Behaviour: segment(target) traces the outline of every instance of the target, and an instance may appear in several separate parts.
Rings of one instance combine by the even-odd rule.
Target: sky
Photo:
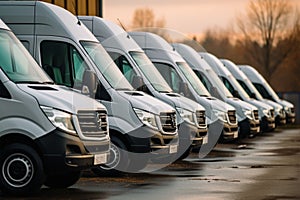
[[[206,29],[222,28],[226,28],[231,26],[237,16],[244,13],[249,2],[249,0],[103,0],[103,17],[114,22],[118,23],[117,19],[119,18],[122,23],[126,26],[130,25],[132,21],[134,11],[138,8],[148,8],[152,9],[155,15],[156,19],[164,18],[166,22],[166,27],[181,32],[189,34],[202,34]],[[291,0],[291,2],[300,8],[300,0]]]

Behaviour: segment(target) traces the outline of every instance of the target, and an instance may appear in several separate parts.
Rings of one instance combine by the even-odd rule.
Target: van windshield
[[[246,87],[248,87],[251,92],[255,94],[255,95],[258,100],[262,100],[263,98],[262,96],[251,82],[249,79],[244,79],[244,80]],[[246,88],[245,91],[247,91]],[[249,94],[248,94],[249,96],[251,95]]]
[[[124,76],[120,70],[115,64],[114,62],[109,55],[105,50],[100,43],[95,42],[91,42],[83,41],[81,43],[84,48],[89,55],[92,60],[105,78],[114,89],[119,90],[133,90],[133,88]]]
[[[233,74],[231,74],[227,76],[230,81],[230,83],[234,85],[235,89],[237,90],[239,94],[242,98],[243,100],[250,99],[249,95],[248,95],[242,87],[232,75]]]
[[[202,83],[197,76],[193,71],[188,65],[186,62],[178,62],[175,64],[177,64],[180,70],[184,75],[193,88],[197,93],[198,95],[203,96],[211,96],[210,94]]]
[[[172,90],[168,84],[150,60],[145,54],[144,52],[130,52],[130,54],[137,65],[144,75],[148,80],[153,87],[154,87],[156,91],[161,92],[168,92],[166,93],[172,92]]]
[[[221,80],[217,75],[212,69],[207,69],[206,71],[208,75],[206,76],[211,80],[213,87],[216,87],[219,92],[219,93],[224,95],[228,98],[232,98],[233,97],[231,93],[229,91],[225,86]]]
[[[1,49],[0,54],[0,67],[10,80],[16,83],[35,83],[39,84],[50,83],[52,84],[53,82],[35,61],[29,53],[17,38],[10,31],[4,30],[0,30],[0,45]]]

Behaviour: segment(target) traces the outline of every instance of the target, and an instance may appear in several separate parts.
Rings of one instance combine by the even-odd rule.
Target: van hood
[[[250,111],[257,110],[258,112],[258,109],[254,106],[237,98],[228,98],[226,99],[226,103],[227,103],[233,106],[234,107],[235,107],[238,119],[238,121],[241,121],[245,119],[246,117],[244,113],[244,110],[252,110]]]
[[[18,84],[19,88],[35,98],[39,103],[40,106],[45,106],[50,107],[67,112],[73,114],[77,114],[79,110],[106,110],[106,108],[100,103],[91,98],[75,92],[68,88],[63,86],[54,85],[32,84]]]
[[[291,103],[285,100],[281,99],[280,98],[279,102],[276,103],[278,103],[285,107],[292,108],[294,108],[294,105]]]
[[[155,98],[143,92],[137,91],[120,91],[120,95],[126,99],[130,102],[133,108],[137,108],[143,110],[159,115],[162,112],[174,112],[175,110],[174,108],[158,99]]]
[[[278,103],[275,102],[268,99],[262,99],[262,103],[263,102],[273,107],[275,109],[273,110],[279,109],[283,109],[283,106]]]
[[[176,93],[160,93],[163,97],[169,103],[167,104],[173,105],[174,108],[182,108],[189,111],[194,112],[197,110],[201,110],[201,111],[205,110],[205,108],[196,102],[183,96]]]
[[[261,118],[265,116],[265,113],[264,115],[263,110],[267,110],[265,109],[269,110],[273,109],[273,107],[263,102],[259,101],[255,99],[251,99],[247,100],[247,102],[255,106],[255,108],[256,106],[259,112],[259,117]]]

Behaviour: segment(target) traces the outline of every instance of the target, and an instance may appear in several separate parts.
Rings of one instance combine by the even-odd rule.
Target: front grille
[[[253,113],[254,116],[253,116],[255,120],[259,120],[259,117],[258,110],[254,110]]]
[[[291,113],[295,113],[295,108],[293,107],[291,108],[290,109]]]
[[[164,132],[170,133],[174,133],[177,129],[176,117],[176,113],[174,112],[162,112],[164,113],[160,113],[160,119],[162,128]]]
[[[196,111],[196,116],[197,122],[199,127],[206,127],[206,120],[205,111]]]
[[[270,110],[271,116],[271,118],[274,118],[275,117],[275,113],[274,109],[272,109]]]
[[[237,123],[236,112],[234,111],[228,111],[227,116],[228,114],[228,119],[231,124],[236,124]]]
[[[106,111],[79,111],[78,114],[78,119],[81,131],[84,136],[89,137],[104,137],[107,135],[108,131],[107,115]]]

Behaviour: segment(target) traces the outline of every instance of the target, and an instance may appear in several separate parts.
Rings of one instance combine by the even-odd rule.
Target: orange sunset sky
[[[201,34],[207,29],[216,27],[223,28],[229,27],[234,21],[237,15],[245,12],[249,0],[103,0],[103,17],[116,23],[118,17],[125,26],[129,26],[131,23],[134,11],[138,8],[149,8],[154,11],[156,19],[164,18],[166,22],[166,28],[174,29],[180,32],[191,34]],[[292,4],[300,10],[300,0],[290,0]]]

